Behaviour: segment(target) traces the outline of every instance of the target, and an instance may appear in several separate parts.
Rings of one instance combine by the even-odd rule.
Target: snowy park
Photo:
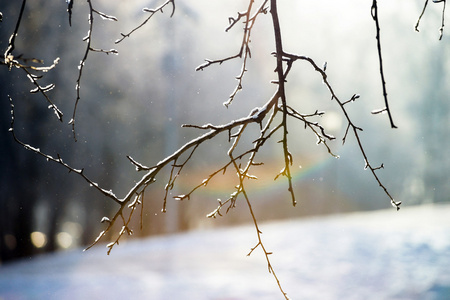
[[[292,299],[450,299],[450,205],[426,205],[414,207],[404,207],[398,212],[393,209],[264,223],[260,224],[266,249],[273,252],[271,262],[284,289]],[[258,299],[284,299],[272,275],[268,273],[267,264],[261,249],[256,249],[250,256],[246,255],[257,242],[254,226],[248,226],[214,229],[143,239],[132,239],[115,247],[108,257],[104,244],[84,252],[80,249],[37,257],[1,266],[0,271],[0,300],[41,299],[213,299],[217,300]]]

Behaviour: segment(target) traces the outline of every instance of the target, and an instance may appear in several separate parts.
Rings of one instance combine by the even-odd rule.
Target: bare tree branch
[[[442,40],[444,30],[445,20],[445,14],[446,4],[446,0],[433,0],[433,3],[438,3],[443,2],[442,14],[441,19],[441,26],[439,29],[439,40]],[[428,0],[426,0],[424,4],[424,6],[420,15],[416,23],[415,28],[416,31],[419,32],[419,24],[424,14],[428,4]]]
[[[92,42],[92,38],[94,27],[94,13],[99,15],[105,20],[113,21],[117,21],[117,17],[107,15],[94,9],[91,0],[87,0],[89,8],[88,20],[89,28],[87,36],[82,39],[88,43],[85,50],[84,55],[78,67],[79,70],[75,88],[76,90],[76,98],[72,115],[72,117],[68,124],[72,126],[72,131],[74,140],[77,141],[75,127],[77,107],[81,98],[81,81],[85,64],[89,55],[90,51],[103,53],[108,54],[118,54],[118,51],[114,49],[106,50],[100,49],[96,49],[91,46]]]
[[[275,53],[277,62],[276,65],[276,69],[278,80],[279,89],[280,97],[282,105],[283,113],[283,119],[282,123],[283,129],[283,137],[282,141],[285,164],[282,174],[287,177],[288,181],[288,190],[291,196],[293,207],[297,204],[293,188],[291,172],[290,171],[290,167],[293,163],[291,154],[288,149],[288,133],[287,118],[288,114],[285,90],[285,76],[283,68],[283,51],[281,31],[278,15],[277,6],[277,0],[271,0],[270,10],[272,17],[272,22],[274,30],[275,40],[275,45],[276,51]]]
[[[247,60],[251,57],[250,43],[251,39],[250,38],[252,29],[254,25],[259,14],[266,14],[267,12],[266,3],[267,5],[268,0],[263,1],[260,6],[255,13],[251,16],[254,0],[250,1],[246,12],[238,12],[238,17],[236,18],[230,17],[229,19],[230,25],[224,30],[227,32],[236,24],[243,18],[245,18],[244,23],[243,35],[242,40],[241,46],[238,54],[234,55],[221,59],[214,60],[206,59],[204,63],[196,68],[196,71],[201,71],[210,66],[214,64],[221,64],[227,61],[232,60],[243,57],[243,60],[240,74],[236,78],[238,84],[230,95],[227,101],[222,104],[227,108],[233,101],[238,92],[242,90],[243,86],[242,84],[244,75],[246,71]]]
[[[365,164],[364,169],[370,169],[372,174],[379,185],[383,190],[390,200],[392,205],[398,210],[400,209],[401,201],[395,201],[379,178],[376,174],[376,171],[380,168],[374,168],[369,162],[364,146],[363,146],[359,136],[359,131],[362,131],[362,129],[354,124],[344,106],[349,103],[353,102],[360,97],[358,94],[354,94],[349,100],[344,102],[340,101],[330,84],[327,78],[325,71],[320,68],[311,58],[304,56],[299,56],[292,54],[284,53],[284,56],[294,61],[297,60],[306,60],[313,66],[315,70],[321,74],[323,81],[331,94],[331,98],[337,102],[347,120],[348,124],[343,139],[343,143],[345,143],[346,138],[350,128],[351,128],[356,139],[361,153],[363,157]]]
[[[68,172],[72,172],[82,177],[90,186],[95,188],[105,196],[109,198],[120,205],[122,201],[116,197],[112,190],[107,190],[100,187],[99,184],[93,181],[84,174],[84,169],[76,169],[72,167],[68,164],[63,161],[63,160],[58,153],[56,158],[52,156],[45,153],[38,148],[32,146],[23,142],[16,136],[14,128],[15,120],[15,113],[13,99],[9,97],[10,101],[11,111],[11,126],[9,130],[11,132],[14,139],[18,144],[22,145],[25,149],[33,152],[43,157],[48,161],[54,162],[64,167],[70,171]]]
[[[436,3],[439,2],[443,2],[442,16],[441,19],[441,26],[439,30],[440,34],[439,40],[442,40],[444,29],[445,18],[446,0],[434,0],[432,1]]]
[[[391,128],[396,128],[398,127],[394,124],[391,112],[389,108],[389,104],[387,96],[386,85],[386,83],[384,77],[383,64],[381,50],[380,29],[378,15],[378,9],[377,0],[373,0],[371,11],[372,17],[375,22],[376,26],[376,34],[377,44],[379,63],[380,73],[384,98],[385,106],[381,111],[386,112],[387,112],[390,122]]]
[[[7,48],[4,55],[5,63],[7,63],[12,60],[10,57],[12,53],[12,52],[15,48],[15,39],[18,34],[18,33],[22,19],[26,4],[26,0],[23,0],[22,3],[19,14],[14,31],[10,38],[8,47]]]
[[[117,44],[121,42],[126,38],[129,37],[136,31],[145,25],[153,16],[155,13],[159,12],[163,13],[163,9],[167,6],[171,4],[172,6],[172,11],[170,17],[174,16],[175,10],[175,0],[168,0],[158,7],[153,9],[147,8],[143,8],[141,11],[146,12],[151,14],[139,25],[126,34],[122,33],[121,34],[122,37],[116,40],[115,43]]]
[[[428,0],[426,0],[424,4],[424,6],[420,15],[416,23],[415,28],[416,31],[419,32],[419,29],[418,29],[420,21],[421,21],[422,17],[424,14],[428,4]]]
[[[230,145],[226,152],[227,160],[200,183],[195,186],[187,193],[174,196],[175,200],[189,200],[198,189],[205,186],[213,179],[231,169],[237,176],[237,183],[226,201],[218,200],[218,207],[206,216],[212,218],[222,215],[223,206],[227,206],[226,213],[235,206],[241,195],[245,200],[257,234],[257,244],[250,249],[249,255],[260,246],[265,256],[269,272],[273,275],[283,296],[288,299],[270,261],[269,257],[272,253],[266,250],[250,198],[246,190],[246,180],[256,180],[257,176],[252,173],[257,166],[264,165],[256,157],[266,142],[274,140],[276,134],[282,136],[280,141],[284,161],[279,172],[273,178],[287,177],[287,188],[293,207],[297,204],[291,171],[294,159],[289,149],[288,128],[288,120],[296,121],[317,138],[317,144],[321,144],[331,156],[338,158],[330,145],[336,138],[330,134],[324,126],[314,120],[326,113],[318,110],[312,113],[304,113],[290,105],[286,95],[287,78],[296,61],[306,61],[320,76],[335,103],[339,106],[347,124],[342,140],[343,145],[349,134],[355,137],[360,152],[364,161],[364,169],[369,169],[375,180],[390,200],[392,205],[398,210],[401,204],[394,199],[377,175],[377,171],[384,168],[383,162],[380,166],[373,166],[361,141],[362,128],[355,125],[347,110],[347,106],[361,97],[355,93],[350,99],[343,101],[339,99],[328,80],[326,72],[326,63],[321,69],[311,57],[288,53],[284,50],[277,0],[261,0],[259,5],[255,5],[255,0],[249,0],[246,10],[228,19],[229,23],[226,32],[236,28],[240,22],[244,23],[241,43],[237,54],[214,60],[206,59],[196,70],[204,70],[210,66],[238,59],[242,60],[241,70],[236,78],[238,82],[228,99],[223,104],[228,107],[243,87],[243,80],[251,54],[250,46],[252,29],[260,15],[270,13],[274,35],[275,79],[271,82],[277,85],[272,97],[268,98],[263,106],[251,109],[246,116],[220,124],[207,123],[202,125],[186,124],[181,127],[199,129],[204,133],[192,139],[150,168],[127,155],[128,159],[138,172],[143,172],[142,178],[133,184],[121,199],[111,191],[102,187],[85,174],[84,169],[76,169],[64,161],[58,153],[55,158],[34,146],[27,144],[17,137],[14,128],[15,119],[13,98],[9,97],[11,108],[11,132],[15,141],[23,147],[46,159],[55,163],[80,176],[91,186],[119,206],[112,216],[102,218],[101,222],[107,224],[105,228],[86,250],[99,243],[110,231],[114,234],[113,241],[106,246],[108,255],[125,234],[129,235],[133,234],[130,221],[140,205],[140,228],[144,220],[142,216],[146,189],[160,176],[163,169],[167,167],[170,171],[166,182],[161,212],[166,212],[166,206],[169,196],[181,174],[192,160],[198,149],[207,141],[215,139],[219,134],[227,134]],[[11,38],[2,63],[10,68],[15,67],[24,70],[35,87],[30,93],[40,93],[47,101],[59,119],[62,120],[62,113],[53,103],[47,93],[54,88],[55,84],[41,85],[37,82],[42,78],[39,72],[46,72],[54,68],[58,62],[58,57],[50,67],[38,67],[26,64],[28,60],[13,55],[15,37],[19,29],[26,1],[23,0],[15,30]],[[76,97],[72,118],[69,123],[72,127],[73,136],[76,141],[75,122],[77,109],[81,96],[81,83],[85,64],[91,51],[107,54],[118,54],[116,49],[105,50],[93,47],[94,13],[105,20],[117,21],[116,17],[108,15],[95,9],[91,0],[87,0],[89,9],[88,20],[89,27],[87,36],[83,39],[87,44],[80,62],[76,84]],[[377,46],[385,108],[371,113],[388,112],[391,127],[395,128],[388,102],[381,51],[380,30],[377,1],[373,0],[371,14],[376,26]],[[143,11],[150,14],[146,19],[127,34],[121,33],[121,37],[115,43],[119,43],[141,28],[157,13],[171,5],[172,9],[171,18],[175,13],[175,0],[167,0],[154,9],[144,8]],[[252,124],[259,126],[259,133],[254,136],[250,145],[241,150],[245,135]],[[68,0],[69,24],[71,24],[73,1]],[[419,22],[425,12],[427,0],[415,28],[418,32]],[[433,2],[444,2],[443,14],[445,10],[445,0],[434,0]],[[442,16],[441,39],[444,25],[444,16]],[[32,63],[43,63],[38,59],[31,59]],[[114,233],[115,226],[121,229]]]

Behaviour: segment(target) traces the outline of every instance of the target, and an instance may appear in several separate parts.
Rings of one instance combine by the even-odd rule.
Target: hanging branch
[[[4,55],[5,63],[7,64],[13,61],[14,56],[12,56],[12,52],[15,48],[15,39],[18,33],[25,8],[26,4],[26,0],[23,0],[22,3],[19,13],[18,19],[16,23],[15,29],[13,33],[10,38],[8,47],[7,48]]]
[[[391,128],[396,128],[398,127],[394,124],[390,109],[389,108],[388,97],[387,99],[386,83],[384,77],[383,64],[381,50],[380,29],[378,17],[378,11],[377,0],[373,0],[371,11],[372,17],[375,22],[376,26],[376,32],[377,46],[379,61],[380,69],[380,73],[382,85],[384,99],[385,103],[385,107],[382,109],[375,111],[371,113],[376,114],[383,112],[387,112],[387,113],[389,117]]]
[[[441,2],[443,2],[442,16],[441,19],[441,26],[439,30],[440,34],[439,40],[442,40],[444,29],[445,18],[446,0],[434,0],[432,1],[436,3]]]
[[[264,0],[261,4],[255,13],[251,16],[254,1],[249,1],[248,9],[244,12],[238,12],[238,18],[229,17],[229,26],[224,30],[227,32],[236,24],[243,18],[245,18],[244,23],[243,35],[240,49],[238,53],[234,55],[221,59],[214,60],[206,59],[204,63],[196,68],[196,71],[202,71],[206,68],[214,64],[221,64],[227,61],[232,60],[239,58],[243,58],[242,63],[241,70],[240,74],[236,78],[238,84],[230,95],[227,101],[222,104],[227,108],[233,101],[238,92],[242,90],[243,86],[242,84],[243,80],[244,74],[247,70],[246,67],[248,59],[251,57],[250,43],[251,39],[250,38],[253,26],[254,25],[259,14],[266,14],[267,12],[266,3],[267,5],[268,0]]]
[[[291,172],[290,171],[290,167],[293,163],[292,156],[288,149],[288,130],[287,121],[288,113],[286,100],[285,87],[285,81],[286,81],[283,69],[283,51],[281,31],[278,15],[277,8],[277,0],[271,0],[270,10],[272,17],[272,22],[274,30],[275,40],[275,46],[276,50],[275,54],[276,58],[276,74],[277,72],[279,90],[283,113],[282,117],[283,137],[282,141],[285,164],[284,167],[280,173],[287,177],[288,181],[288,190],[291,196],[293,207],[297,204],[293,188]]]
[[[112,190],[107,190],[100,187],[99,184],[93,181],[88,177],[84,174],[84,169],[76,169],[70,166],[70,165],[63,161],[59,154],[55,157],[45,153],[38,148],[32,146],[24,142],[17,137],[15,133],[15,112],[13,100],[11,97],[9,97],[11,110],[11,126],[9,130],[11,133],[15,141],[22,146],[27,150],[31,151],[47,160],[58,164],[64,167],[70,172],[77,174],[83,178],[90,186],[96,189],[105,196],[109,198],[120,205],[122,201],[116,197]]]
[[[428,4],[428,0],[426,0],[424,4],[424,6],[420,15],[416,23],[415,28],[416,31],[419,32],[419,29],[418,29],[420,21],[421,21],[422,17],[424,14]]]
[[[68,124],[71,125],[74,140],[77,141],[75,127],[76,114],[79,102],[81,98],[81,81],[85,64],[87,60],[88,56],[90,52],[99,52],[107,54],[118,54],[118,51],[114,49],[107,50],[94,48],[91,46],[92,42],[92,37],[94,26],[94,13],[99,15],[105,20],[113,21],[117,21],[116,17],[105,14],[93,8],[92,1],[88,0],[87,1],[89,8],[88,19],[89,29],[87,35],[83,39],[87,44],[83,57],[78,67],[79,70],[75,88],[76,90],[76,98],[72,115],[72,117]]]
[[[445,18],[446,0],[433,0],[433,3],[438,3],[443,2],[442,16],[441,19],[441,26],[439,30],[440,33],[439,40],[442,40],[444,29]],[[426,0],[424,4],[424,6],[420,15],[415,26],[415,30],[419,33],[419,29],[418,29],[420,21],[421,21],[422,17],[424,14],[428,4],[428,0]]]
[[[259,149],[265,142],[276,130],[271,131],[268,136],[265,136],[278,110],[275,107],[272,115],[269,119],[266,126],[261,132],[260,138],[257,140],[248,160],[245,168],[243,170],[237,163],[233,156],[233,153],[244,131],[247,124],[242,125],[238,132],[234,137],[234,141],[231,147],[228,151],[228,155],[237,174],[239,179],[239,183],[236,187],[236,190],[227,201],[231,202],[229,209],[234,206],[237,198],[240,193],[244,196],[248,208],[257,234],[258,242],[247,255],[250,256],[253,251],[260,246],[265,256],[267,263],[269,273],[271,273],[276,281],[280,290],[285,298],[288,299],[286,292],[283,289],[268,256],[273,253],[267,251],[261,237],[262,232],[259,228],[256,216],[255,215],[249,198],[245,190],[244,183],[246,179],[257,179],[257,177],[248,173],[251,167],[259,164],[254,162]],[[223,204],[219,202],[219,207],[214,212],[218,213]],[[272,99],[279,99],[280,91],[278,88],[277,95]],[[284,123],[277,127],[275,129],[281,128],[284,124]]]
[[[346,109],[345,110],[345,105],[353,102],[360,98],[360,94],[355,94],[348,100],[343,102],[338,98],[329,82],[326,74],[324,70],[319,67],[311,58],[304,56],[300,56],[292,54],[287,53],[283,53],[283,56],[292,61],[291,64],[297,60],[304,60],[310,63],[314,70],[318,72],[321,76],[324,83],[327,87],[331,95],[331,99],[336,101],[340,108],[348,123],[345,133],[342,140],[344,145],[346,140],[349,130],[352,129],[353,134],[357,141],[358,146],[361,154],[362,154],[365,164],[364,169],[370,169],[371,173],[378,184],[383,190],[390,200],[392,205],[398,210],[400,209],[401,201],[395,201],[385,186],[381,181],[375,172],[383,167],[374,167],[370,164],[365,148],[362,143],[359,134],[363,129],[355,125],[351,119]]]
[[[66,2],[68,5],[67,9],[68,15],[69,26],[73,25],[72,24],[71,19],[72,21],[72,12],[74,1],[75,0],[66,0]]]
[[[39,67],[32,64],[44,64],[43,60],[32,58],[25,58],[21,55],[15,57],[13,53],[15,46],[15,39],[18,34],[26,4],[26,0],[23,0],[14,31],[9,40],[8,46],[4,54],[4,59],[1,63],[7,66],[10,70],[14,67],[23,70],[26,74],[27,78],[37,87],[29,91],[33,94],[40,93],[44,97],[49,104],[48,108],[52,108],[59,121],[62,121],[63,114],[53,102],[47,94],[50,91],[56,86],[53,84],[49,84],[45,86],[41,86],[38,81],[43,78],[43,73],[46,73],[55,68],[59,61],[59,57],[55,59],[52,65],[48,66],[41,66]],[[27,63],[31,61],[31,65]],[[38,76],[34,73],[40,74]]]

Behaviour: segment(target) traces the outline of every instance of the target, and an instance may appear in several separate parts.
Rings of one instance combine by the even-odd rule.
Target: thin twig
[[[170,17],[174,16],[175,10],[175,0],[167,0],[167,1],[158,7],[153,9],[147,8],[142,8],[143,12],[151,13],[150,14],[141,24],[134,28],[129,32],[125,34],[121,33],[122,37],[116,40],[114,44],[117,44],[121,42],[126,38],[130,37],[133,33],[145,25],[153,16],[155,13],[159,12],[163,13],[163,9],[170,4],[172,4],[172,11]]]
[[[95,182],[85,175],[84,169],[76,169],[70,166],[70,165],[63,161],[59,154],[55,157],[45,153],[38,148],[32,146],[23,142],[16,136],[15,131],[15,112],[13,100],[10,96],[9,99],[10,99],[11,113],[11,126],[9,130],[11,133],[15,142],[21,145],[27,150],[31,151],[43,157],[48,161],[54,162],[64,167],[69,170],[69,171],[79,175],[92,187],[93,187],[99,191],[105,196],[111,199],[118,204],[122,204],[122,201],[118,199],[118,197],[110,190],[102,188]]]
[[[428,0],[426,0],[424,4],[424,6],[420,15],[416,23],[415,28],[416,31],[419,32],[419,28],[418,30],[419,24],[424,14],[428,4]]]
[[[19,14],[14,31],[10,38],[8,47],[7,48],[4,55],[5,63],[8,59],[9,61],[9,57],[14,49],[15,49],[15,39],[18,33],[21,23],[26,4],[26,0],[23,0],[22,3],[19,13]]]
[[[364,160],[365,164],[365,169],[369,168],[376,181],[383,190],[390,200],[392,205],[398,210],[400,209],[401,201],[395,201],[392,196],[376,174],[376,172],[379,168],[372,167],[368,159],[365,148],[363,146],[359,136],[359,132],[363,129],[354,124],[347,111],[345,108],[346,104],[354,101],[356,98],[360,98],[358,94],[354,94],[351,98],[352,101],[347,101],[343,102],[339,100],[327,78],[325,71],[318,66],[312,59],[306,56],[300,56],[288,53],[284,53],[283,56],[292,60],[304,60],[309,62],[313,67],[321,76],[324,83],[327,87],[331,95],[331,99],[337,102],[348,123],[343,139],[343,143],[345,143],[345,140],[350,129],[351,128],[357,141],[359,148]]]
[[[372,17],[375,22],[376,26],[376,34],[377,46],[379,62],[380,73],[382,85],[384,101],[385,103],[385,107],[383,111],[387,112],[390,122],[391,128],[396,128],[398,127],[394,124],[391,112],[389,108],[389,104],[387,96],[386,84],[384,76],[383,65],[382,55],[381,48],[380,29],[378,15],[378,11],[377,0],[373,0],[371,11]]]
[[[87,0],[89,8],[88,19],[89,29],[87,35],[82,40],[88,42],[83,56],[78,67],[79,70],[75,88],[76,90],[76,98],[72,114],[72,118],[69,122],[72,128],[72,132],[74,140],[77,141],[76,134],[75,126],[76,120],[76,115],[79,102],[81,99],[81,81],[85,64],[87,60],[90,51],[104,53],[108,55],[111,54],[118,54],[118,51],[114,49],[107,50],[94,48],[91,46],[92,42],[92,38],[94,27],[94,13],[99,15],[105,20],[113,21],[117,21],[116,17],[108,15],[97,10],[93,6],[91,0]]]
[[[443,0],[443,5],[441,21],[441,26],[439,30],[440,34],[439,40],[442,40],[444,29],[445,17],[446,1],[447,0]]]

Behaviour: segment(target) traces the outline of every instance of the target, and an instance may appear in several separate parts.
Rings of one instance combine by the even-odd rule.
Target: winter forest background
[[[221,105],[236,86],[235,76],[240,72],[240,62],[232,62],[202,71],[194,71],[207,58],[217,58],[234,53],[241,33],[224,31],[229,17],[242,9],[241,1],[178,1],[174,18],[169,18],[169,11],[155,17],[124,43],[113,45],[120,33],[134,27],[144,18],[141,8],[157,6],[157,1],[134,1],[125,5],[103,0],[96,3],[104,11],[119,18],[120,22],[97,21],[94,36],[98,46],[118,49],[119,55],[90,54],[84,73],[82,92],[84,96],[78,108],[78,143],[73,142],[71,128],[64,122],[56,126],[53,114],[27,91],[33,87],[27,78],[16,76],[5,68],[0,69],[0,177],[0,263],[44,252],[84,246],[92,242],[104,226],[99,221],[115,206],[73,174],[26,151],[11,139],[9,95],[16,100],[17,134],[28,143],[60,154],[75,167],[82,167],[100,184],[125,194],[125,187],[140,177],[126,158],[128,154],[140,161],[156,163],[199,133],[179,126],[186,123],[224,122],[233,116],[239,117],[258,103],[257,98],[270,92],[270,84],[260,85],[273,79],[273,64],[267,62],[267,54],[273,51],[270,23],[259,22],[252,35],[252,54],[239,103],[227,109]],[[418,33],[413,30],[424,1],[379,1],[385,73],[392,112],[399,129],[390,129],[386,116],[372,116],[369,112],[383,105],[379,78],[374,25],[370,15],[370,1],[282,1],[279,8],[283,18],[282,28],[286,48],[312,57],[318,62],[328,62],[327,74],[337,92],[346,97],[358,92],[362,97],[349,110],[358,125],[364,129],[363,138],[372,160],[384,164],[385,168],[380,175],[391,193],[406,206],[450,201],[450,193],[450,131],[450,32],[445,30],[443,40],[438,39],[442,7],[430,3]],[[296,135],[294,181],[300,204],[293,209],[283,181],[272,181],[277,171],[278,148],[266,149],[264,156],[268,158],[264,172],[249,190],[255,199],[255,212],[260,221],[388,208],[392,206],[368,173],[363,170],[364,162],[352,139],[342,148],[339,140],[331,146],[340,157],[336,160],[315,145],[315,138],[300,128],[292,128],[291,136]],[[77,70],[85,45],[82,41],[87,31],[86,2],[75,2],[70,28],[65,1],[36,1],[28,2],[16,47],[50,63],[56,57],[62,57],[56,71],[48,74],[48,81],[57,84],[52,96],[63,111],[71,111],[74,105]],[[224,218],[208,219],[204,216],[216,208],[218,198],[227,198],[229,191],[226,178],[197,191],[191,201],[170,201],[167,213],[161,214],[164,181],[147,194],[143,230],[135,230],[135,235],[144,236],[251,222],[246,210],[231,210]],[[327,112],[324,122],[339,139],[346,126],[331,102],[327,90],[307,64],[290,75],[288,92],[312,110],[318,107]],[[223,143],[209,143],[189,166],[176,187],[178,193],[189,190],[209,174],[211,166],[221,161],[227,141],[224,136]],[[0,24],[0,47],[4,52],[15,25],[20,2],[4,0],[0,5],[4,20]]]

